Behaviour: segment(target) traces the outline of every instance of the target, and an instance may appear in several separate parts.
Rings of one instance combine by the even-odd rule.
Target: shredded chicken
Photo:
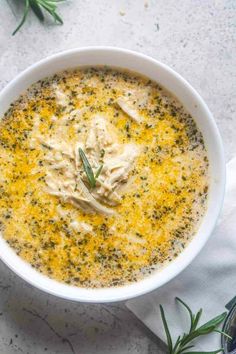
[[[90,225],[84,222],[80,222],[79,224],[79,222],[75,220],[76,221],[72,221],[69,226],[75,231],[81,233],[85,233],[83,234],[89,233],[91,234],[93,230],[93,227]]]
[[[83,182],[79,177],[77,180],[81,189],[82,193],[87,197],[88,202],[93,208],[99,212],[110,215],[113,214],[113,211],[110,209],[104,206],[97,201],[89,191]]]
[[[130,244],[135,245],[133,244],[137,244],[144,245],[146,242],[146,240],[135,235],[131,234],[127,234],[123,235],[119,235],[119,237],[123,238],[130,242]]]
[[[133,120],[137,123],[140,123],[142,121],[142,117],[141,116],[137,110],[131,107],[131,104],[130,104],[128,99],[124,97],[119,97],[116,102],[123,111],[124,112]]]
[[[70,158],[74,158],[74,156],[73,147],[68,144],[64,141],[59,141],[52,139],[48,139],[50,140],[46,141],[40,137],[38,138],[42,145],[43,146],[45,146],[52,150],[53,150],[53,154],[49,156],[56,160],[55,156],[58,156],[58,154],[56,155],[54,154],[58,152]]]
[[[58,85],[55,84],[53,87],[54,88],[57,104],[61,106],[68,106],[69,99],[67,95],[60,89]]]
[[[82,235],[88,234],[89,233],[90,235],[94,233],[93,226],[85,222],[76,220],[77,216],[77,214],[76,210],[69,210],[65,209],[59,204],[57,207],[57,213],[60,219],[65,219],[69,217],[72,220],[69,224],[69,228],[78,233]]]
[[[108,215],[114,214],[114,210],[105,205],[114,206],[121,202],[121,196],[120,192],[125,189],[122,187],[128,182],[129,174],[135,160],[139,153],[139,148],[134,144],[128,144],[122,145],[118,144],[116,135],[114,132],[114,128],[102,115],[95,115],[92,120],[90,128],[85,143],[77,142],[74,146],[65,141],[57,141],[51,138],[47,141],[43,141],[39,139],[42,146],[48,148],[48,152],[45,158],[48,168],[46,179],[48,193],[57,196],[62,200],[82,209],[87,212],[94,211]],[[80,147],[84,150],[94,172],[95,173],[101,165],[103,165],[101,173],[97,179],[95,188],[90,189],[87,178],[78,151]]]

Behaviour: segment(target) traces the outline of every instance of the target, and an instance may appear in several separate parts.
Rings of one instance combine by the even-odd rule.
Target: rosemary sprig
[[[190,327],[188,332],[183,334],[183,335],[178,337],[174,345],[167,322],[164,310],[162,306],[160,305],[161,316],[163,324],[167,339],[168,354],[214,354],[220,353],[224,350],[221,348],[214,351],[203,352],[195,351],[188,351],[195,346],[191,342],[198,337],[209,334],[209,333],[216,332],[220,333],[230,338],[227,334],[217,329],[219,325],[223,322],[227,315],[227,313],[225,312],[205,323],[204,325],[198,326],[202,313],[202,309],[200,309],[195,315],[191,310],[187,304],[183,302],[179,297],[175,299],[185,307],[189,314],[190,320]]]
[[[24,24],[28,15],[30,8],[31,8],[34,13],[42,23],[44,20],[44,16],[43,9],[47,12],[52,16],[56,23],[63,24],[63,22],[62,18],[58,15],[56,11],[57,9],[57,4],[67,0],[23,0],[24,2],[24,11],[22,19],[20,23],[11,35],[15,35],[20,29]]]
[[[84,170],[86,174],[88,181],[92,189],[93,188],[96,186],[96,181],[100,174],[102,170],[103,166],[103,165],[100,166],[97,171],[95,175],[94,174],[93,170],[84,152],[80,147],[79,150],[79,154],[82,161]]]

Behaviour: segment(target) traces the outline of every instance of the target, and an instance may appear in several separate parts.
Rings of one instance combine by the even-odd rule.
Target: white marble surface
[[[48,55],[65,49],[91,45],[113,45],[140,51],[150,55],[170,65],[181,74],[196,88],[206,101],[215,116],[224,141],[227,160],[236,153],[236,119],[235,115],[236,97],[235,83],[236,79],[236,46],[235,42],[236,4],[234,0],[101,0],[75,0],[61,5],[60,10],[65,22],[63,26],[54,26],[48,21],[44,27],[31,15],[22,31],[12,38],[11,33],[20,19],[13,0],[0,0],[0,88],[29,65]],[[123,304],[101,305],[88,305],[72,303],[49,296],[31,287],[10,272],[4,265],[0,262],[0,354],[24,353],[35,354],[47,353],[106,354],[136,353],[146,354],[163,353],[154,338],[147,334]]]

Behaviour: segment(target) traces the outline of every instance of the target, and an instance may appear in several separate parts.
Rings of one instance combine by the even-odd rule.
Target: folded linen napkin
[[[177,338],[178,334],[182,334],[188,327],[188,315],[183,313],[182,306],[176,303],[175,299],[176,295],[186,302],[192,310],[196,311],[203,307],[203,312],[202,321],[206,321],[219,314],[225,311],[225,304],[229,302],[236,294],[236,157],[227,164],[227,176],[226,193],[224,205],[221,217],[215,230],[209,241],[201,252],[188,268],[170,282],[159,289],[151,293],[129,301],[125,304],[141,321],[163,341],[166,342],[166,339],[160,315],[159,304],[163,305],[173,337]],[[202,337],[196,344],[196,350],[215,350],[221,347],[220,340],[220,336],[218,333]]]

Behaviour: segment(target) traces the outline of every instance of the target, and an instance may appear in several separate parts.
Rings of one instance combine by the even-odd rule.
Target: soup
[[[195,234],[206,211],[209,180],[208,173],[208,159],[202,135],[191,116],[172,95],[154,82],[135,73],[107,67],[86,67],[63,72],[40,81],[29,88],[8,110],[0,123],[0,225],[3,236],[16,253],[40,272],[58,281],[82,287],[95,288],[119,286],[137,281],[168,264],[182,251]]]

